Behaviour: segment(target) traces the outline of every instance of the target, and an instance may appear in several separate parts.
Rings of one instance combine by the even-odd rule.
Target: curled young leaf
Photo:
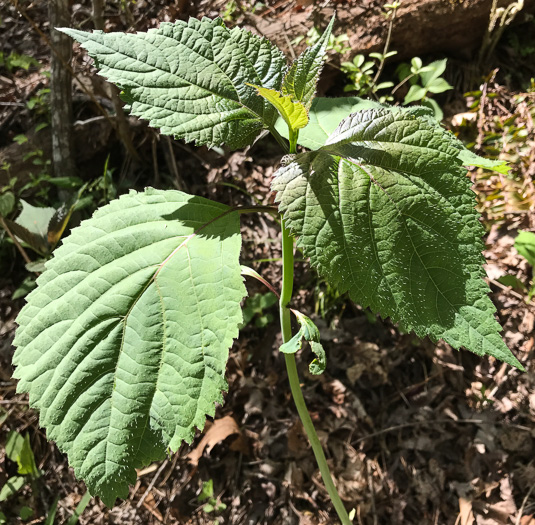
[[[293,132],[305,127],[308,123],[308,113],[304,105],[299,102],[293,101],[291,95],[284,95],[278,91],[257,86],[251,84],[257,91],[258,94],[274,106],[287,125]]]
[[[324,372],[326,365],[326,355],[320,340],[320,334],[319,330],[313,321],[307,316],[296,310],[292,310],[300,326],[300,330],[288,341],[279,348],[281,352],[289,354],[295,353],[301,349],[303,341],[309,342],[311,349],[316,356],[309,366],[309,370],[313,375],[318,375]]]

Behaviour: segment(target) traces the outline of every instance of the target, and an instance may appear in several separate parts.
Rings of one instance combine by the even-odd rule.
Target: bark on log
[[[390,49],[398,51],[397,59],[404,59],[434,53],[444,53],[465,59],[472,59],[476,56],[488,26],[492,0],[403,0],[397,11],[392,33],[392,39]],[[335,30],[336,34],[348,33],[353,54],[370,52],[383,50],[389,23],[382,14],[384,1],[372,0],[360,0],[354,4],[329,3],[328,7],[323,8],[316,19],[324,27],[334,12],[334,7],[338,8]],[[267,16],[249,15],[249,21],[262,34],[284,48],[288,40],[304,34],[314,25],[313,11],[309,9],[302,12],[274,19]],[[524,20],[526,14],[535,13],[535,0],[524,0],[524,7],[515,19],[514,23]],[[499,0],[498,5],[503,7],[508,5],[514,0]]]
[[[75,167],[72,152],[72,77],[65,65],[70,63],[72,50],[72,43],[70,37],[56,30],[55,27],[65,27],[70,25],[69,0],[56,0],[49,3],[49,15],[51,31],[50,38],[52,47],[50,89],[51,126],[52,130],[52,157],[55,176],[69,177],[75,175]]]

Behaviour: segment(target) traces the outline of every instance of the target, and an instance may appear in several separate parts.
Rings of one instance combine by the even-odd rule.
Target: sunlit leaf
[[[277,113],[271,104],[256,95],[255,90],[245,84],[250,83],[279,91],[286,68],[286,61],[281,52],[268,41],[240,28],[228,29],[220,19],[190,19],[186,22],[162,23],[159,28],[132,34],[95,32],[91,33],[66,28],[61,30],[82,44],[92,58],[103,76],[120,87],[132,114],[147,120],[164,134],[172,135],[200,145],[205,144],[215,146],[226,144],[232,148],[240,148],[253,142],[263,128],[269,128],[275,123]]]
[[[456,348],[464,347],[479,355],[491,355],[514,366],[522,367],[499,336],[501,328],[495,319],[495,308],[488,296],[489,289],[484,279],[481,236],[483,231],[474,208],[475,200],[459,156],[462,146],[452,134],[446,131],[429,117],[412,115],[393,108],[367,110],[353,114],[342,122],[318,151],[301,154],[277,172],[273,187],[288,226],[298,238],[298,244],[314,266],[342,292],[348,291],[353,300],[423,336],[444,340]]]

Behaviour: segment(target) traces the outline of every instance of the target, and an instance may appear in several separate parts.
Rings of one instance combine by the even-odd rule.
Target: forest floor
[[[499,153],[513,165],[511,176],[470,171],[487,232],[485,253],[489,282],[506,343],[528,370],[525,374],[495,360],[453,350],[447,344],[421,340],[350,302],[316,276],[297,253],[295,305],[316,320],[328,356],[325,374],[313,377],[308,371],[309,350],[302,351],[298,361],[305,398],[331,466],[337,487],[348,509],[356,509],[354,523],[365,525],[535,525],[535,306],[525,291],[500,284],[499,279],[511,274],[527,286],[533,278],[533,270],[513,247],[518,230],[535,230],[535,138],[534,133],[535,91],[529,91],[496,69],[500,54],[481,76],[471,96],[464,96],[460,85],[439,100],[445,112],[445,125],[483,153]],[[109,510],[95,497],[78,520],[82,524],[325,524],[337,522],[293,403],[281,354],[276,307],[257,282],[247,282],[252,318],[232,348],[227,369],[228,388],[224,404],[191,445],[183,445],[178,453],[140,471],[128,498]],[[167,140],[133,118],[129,118],[133,142],[141,158],[132,158],[81,89],[74,90],[78,171],[84,183],[102,176],[108,155],[107,173],[116,192],[150,185],[181,189],[229,204],[273,203],[270,181],[281,160],[276,143],[265,139],[242,152],[219,152]],[[56,523],[66,522],[85,492],[85,484],[77,481],[63,454],[48,440],[25,396],[17,393],[11,365],[16,316],[25,301],[12,295],[29,275],[12,244],[0,244],[0,489],[18,468],[4,453],[9,431],[27,432],[40,474],[0,506],[9,523],[43,523],[58,497]],[[34,57],[40,64],[27,69],[0,67],[0,161],[21,167],[10,174],[23,197],[36,205],[57,205],[69,191],[41,181],[32,186],[24,151],[39,151],[47,171],[47,142],[41,148],[34,127],[45,120],[48,50],[35,28],[47,31],[46,2],[31,4],[26,12],[32,24],[6,1],[0,27],[3,54],[13,51]],[[252,266],[275,285],[280,284],[280,238],[278,224],[266,215],[243,219],[243,263]],[[111,2],[106,15],[107,30],[145,29],[183,16],[183,2]],[[312,24],[312,3],[283,1],[258,7],[256,16],[276,16],[278,20],[305,13]],[[240,2],[202,1],[187,14],[194,16],[224,14],[232,23],[243,20]],[[75,46],[75,72],[104,105],[107,91],[102,81],[94,80],[88,57]],[[344,80],[336,66],[341,57],[330,54],[321,94],[340,95]],[[91,29],[89,1],[73,4],[72,26]],[[212,512],[199,497],[204,483],[213,483]],[[20,134],[30,139],[12,144]],[[23,520],[20,509],[31,509]],[[339,3],[339,11],[352,7]]]

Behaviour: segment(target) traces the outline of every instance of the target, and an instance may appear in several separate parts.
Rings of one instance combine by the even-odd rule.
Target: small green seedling
[[[393,87],[395,83],[388,81],[377,83],[377,71],[381,64],[385,62],[387,58],[397,55],[397,51],[390,51],[385,54],[379,53],[370,53],[369,57],[376,60],[377,63],[371,60],[367,61],[364,55],[360,54],[356,55],[351,62],[342,62],[341,69],[348,77],[350,83],[344,87],[344,91],[349,92],[354,92],[359,96],[375,95],[381,103],[392,101],[393,97],[387,94],[378,94],[378,92]]]
[[[294,355],[306,340],[316,354],[311,373],[322,373],[326,358],[318,329],[308,317],[293,307],[294,240],[323,278],[358,303],[418,334],[523,368],[501,339],[482,264],[483,232],[464,165],[503,169],[503,163],[488,161],[468,152],[455,136],[440,127],[427,108],[393,108],[356,98],[326,99],[314,97],[334,19],[322,36],[288,67],[282,52],[268,41],[236,27],[230,31],[219,18],[165,23],[148,33],[122,34],[63,29],[89,51],[102,75],[120,87],[133,115],[143,118],[163,133],[200,145],[237,149],[252,144],[267,129],[286,153],[272,183],[277,205],[233,207],[174,190],[131,191],[96,211],[93,217],[74,229],[55,252],[18,318],[14,363],[20,392],[30,392],[30,405],[40,411],[40,423],[68,458],[78,477],[109,506],[128,495],[128,486],[136,481],[136,470],[191,442],[226,390],[225,371],[229,350],[243,320],[241,304],[246,292],[243,275],[256,277],[278,296],[284,354],[292,395],[336,511],[343,525],[351,522],[329,473],[327,462],[304,401]],[[281,220],[282,250],[282,285],[280,291],[252,270],[240,266],[240,216],[245,213],[270,213]],[[301,328],[292,334],[291,315]]]
[[[337,54],[343,55],[352,50],[348,43],[349,39],[347,33],[336,36],[331,33],[329,35],[326,47],[326,51],[332,51]],[[306,35],[302,35],[296,38],[292,42],[293,45],[299,45],[304,39],[308,47],[313,47],[321,39],[322,35],[321,31],[317,27],[313,26],[308,31]]]
[[[447,59],[435,61],[425,66],[419,56],[412,59],[410,64],[401,64],[398,68],[398,74],[400,81],[398,87],[408,81],[410,85],[409,90],[402,104],[407,105],[414,102],[418,102],[431,109],[436,119],[440,122],[443,118],[443,113],[439,105],[433,98],[429,97],[429,93],[434,94],[442,93],[453,88],[445,79],[440,76],[446,71]]]
[[[31,66],[39,68],[40,64],[37,60],[30,56],[14,52],[10,52],[9,55],[4,52],[0,52],[0,68],[4,68],[10,72],[17,68],[20,68],[28,71]]]
[[[528,231],[519,231],[519,233],[515,240],[514,246],[518,253],[525,258],[531,267],[535,269],[535,233]],[[533,296],[535,296],[535,282],[533,281],[527,286],[517,277],[513,275],[506,275],[498,279],[500,283],[526,293],[527,297],[527,302],[530,302]]]
[[[242,310],[243,318],[243,327],[254,321],[254,325],[259,328],[263,328],[272,322],[274,318],[272,314],[266,311],[278,303],[278,298],[274,293],[270,292],[264,294],[258,293],[246,299],[245,303]]]
[[[202,507],[203,512],[207,514],[216,514],[226,510],[227,506],[218,499],[214,497],[213,482],[212,478],[206,482],[203,482],[202,488],[201,492],[197,498],[198,503],[204,503]],[[217,517],[214,521],[214,525],[218,525],[221,523]]]
[[[36,465],[28,434],[24,436],[15,431],[11,431],[8,435],[5,450],[8,459],[17,464],[17,475],[10,477],[0,490],[0,503],[5,502],[13,496],[28,483],[40,477],[41,473]]]

